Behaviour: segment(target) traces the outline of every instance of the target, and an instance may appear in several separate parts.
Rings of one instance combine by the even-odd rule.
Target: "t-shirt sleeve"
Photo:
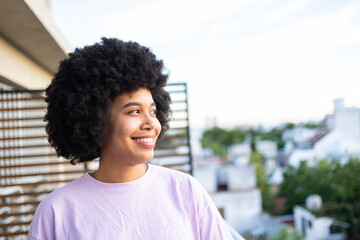
[[[231,234],[228,226],[222,217],[219,212],[208,193],[206,191],[195,179],[195,184],[194,190],[197,192],[195,194],[197,198],[198,205],[197,209],[198,209],[199,224],[200,232],[201,239],[218,240],[218,239],[227,240],[232,240],[233,238]]]
[[[33,219],[30,226],[28,236],[28,240],[53,239],[56,239],[55,234],[55,230],[54,213],[51,207],[48,205],[42,202],[39,206],[36,211]]]

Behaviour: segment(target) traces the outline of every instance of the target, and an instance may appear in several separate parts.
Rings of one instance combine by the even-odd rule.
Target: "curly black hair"
[[[148,88],[151,93],[157,108],[157,116],[162,128],[161,134],[168,129],[170,96],[164,89],[168,76],[163,73],[163,62],[157,58],[148,48],[142,46],[135,42],[125,42],[112,38],[102,38],[101,42],[93,45],[75,49],[74,53],[70,53],[68,58],[61,61],[57,72],[46,90],[47,112],[45,116],[46,127],[49,143],[55,148],[57,155],[69,159],[71,163],[90,161],[100,156],[102,145],[106,136],[112,103],[115,97],[125,92],[131,92],[141,88]]]

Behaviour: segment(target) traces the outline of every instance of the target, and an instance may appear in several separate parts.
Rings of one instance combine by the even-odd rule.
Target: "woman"
[[[153,159],[155,142],[168,127],[170,96],[164,89],[168,77],[163,72],[163,63],[154,56],[148,49],[136,43],[103,38],[102,42],[76,50],[60,63],[59,70],[46,91],[48,108],[45,118],[49,141],[59,155],[70,160],[72,164],[92,160],[99,157],[99,167],[97,171],[85,174],[80,178],[49,194],[39,205],[30,227],[29,239],[168,239],[232,239],[227,227],[209,196],[194,178],[183,173],[146,163]]]

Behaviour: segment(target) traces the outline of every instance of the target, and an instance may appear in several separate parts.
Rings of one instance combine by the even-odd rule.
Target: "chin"
[[[154,156],[154,154],[150,154],[148,155],[144,155],[137,157],[139,163],[146,163],[152,160]]]
[[[144,161],[147,162],[151,161],[152,160],[154,156],[153,155],[150,157],[144,158]]]

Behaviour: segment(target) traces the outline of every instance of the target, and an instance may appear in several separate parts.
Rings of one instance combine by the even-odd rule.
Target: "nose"
[[[145,130],[149,131],[155,128],[156,124],[157,120],[158,121],[156,117],[151,115],[148,113],[147,113],[143,115],[143,120],[142,127],[141,125],[142,130]]]

